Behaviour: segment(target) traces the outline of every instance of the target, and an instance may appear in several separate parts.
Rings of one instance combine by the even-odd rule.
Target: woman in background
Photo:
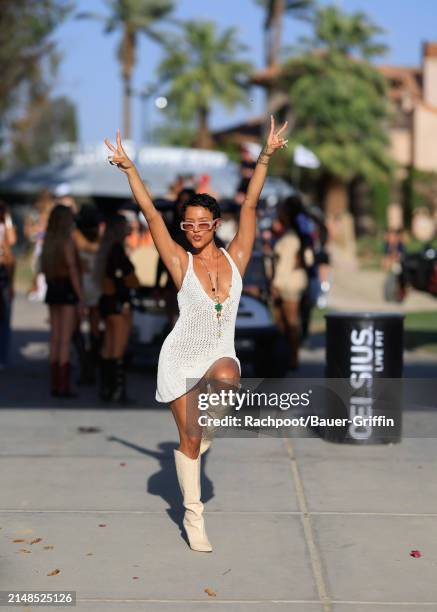
[[[124,403],[130,403],[126,391],[126,381],[124,359],[132,325],[131,290],[139,287],[139,281],[135,274],[133,265],[126,254],[124,243],[129,231],[129,225],[125,216],[118,214],[108,218],[96,262],[96,279],[101,289],[101,295],[99,303],[100,313],[105,322],[105,332],[101,356],[100,398],[105,401],[118,401]]]
[[[26,216],[24,227],[24,233],[26,237],[34,246],[32,257],[32,284],[28,294],[29,301],[43,301],[46,293],[46,284],[44,275],[41,270],[40,262],[41,252],[49,216],[54,205],[54,200],[51,192],[47,190],[43,190],[38,196],[34,204],[34,209]]]
[[[80,265],[78,253],[72,237],[74,222],[72,210],[68,207],[58,204],[52,211],[49,218],[41,256],[41,268],[46,278],[47,288],[45,301],[49,305],[51,333],[50,344],[51,390],[53,396],[66,397],[75,397],[70,388],[70,346],[78,315],[76,311],[83,312],[83,302],[80,272]]]
[[[0,201],[0,370],[3,370],[7,365],[10,341],[10,329],[12,305],[14,293],[13,290],[13,283],[15,267],[15,262],[11,247],[15,244],[16,237],[15,230],[13,226],[11,218],[4,203]]]
[[[100,296],[100,288],[95,278],[95,265],[100,243],[100,235],[101,221],[99,212],[96,206],[92,204],[83,204],[76,216],[76,228],[73,233],[73,238],[79,254],[81,269],[83,294],[85,311],[85,319],[88,324],[89,332],[88,342],[87,343],[81,329],[81,321],[78,317],[77,326],[73,335],[73,342],[79,357],[80,369],[78,384],[95,384],[96,370],[100,345],[100,333],[99,329],[100,317],[98,304]]]
[[[274,268],[274,274],[272,282],[272,296],[274,300],[274,310],[276,322],[283,333],[289,345],[289,367],[293,370],[298,369],[298,350],[300,342],[300,332],[299,311],[300,301],[308,283],[307,273],[304,266],[303,247],[299,234],[299,229],[296,225],[296,214],[286,200],[279,209],[279,218],[284,228],[284,233],[276,242],[274,248],[275,261]]]

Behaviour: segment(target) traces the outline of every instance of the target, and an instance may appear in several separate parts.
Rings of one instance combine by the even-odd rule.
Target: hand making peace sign
[[[110,164],[115,165],[121,170],[126,173],[132,168],[134,167],[134,165],[123,148],[121,141],[120,131],[121,130],[117,129],[116,136],[116,141],[117,147],[115,147],[106,137],[104,141],[106,145],[110,150],[113,154],[108,156],[108,160]]]
[[[275,121],[273,115],[271,115],[271,126],[269,135],[263,152],[269,155],[271,155],[276,149],[286,147],[288,146],[288,140],[283,138],[281,135],[284,132],[288,125],[288,121],[285,122],[280,129],[275,132]]]

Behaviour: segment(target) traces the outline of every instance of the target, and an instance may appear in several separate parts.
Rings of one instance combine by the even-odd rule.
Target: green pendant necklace
[[[214,286],[211,275],[206,264],[200,256],[198,256],[205,268],[209,278],[214,298],[215,302],[214,308],[216,312],[216,314],[218,325],[218,337],[221,337],[221,322],[220,318],[223,307],[222,303],[220,301],[218,293],[219,280],[218,269],[218,256],[216,259],[217,263],[216,280],[216,285]]]

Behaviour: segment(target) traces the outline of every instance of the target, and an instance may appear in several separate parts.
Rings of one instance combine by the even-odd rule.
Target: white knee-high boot
[[[185,508],[185,512],[183,523],[186,531],[190,546],[194,550],[204,552],[212,552],[212,547],[206,534],[203,515],[203,504],[200,499],[201,495],[200,476],[201,457],[200,452],[196,459],[191,459],[180,451],[175,449],[174,453],[177,475],[179,484],[183,497],[183,504]]]
[[[202,438],[201,440],[200,449],[200,455],[201,455],[207,451],[210,447],[212,443],[212,440],[206,438]]]

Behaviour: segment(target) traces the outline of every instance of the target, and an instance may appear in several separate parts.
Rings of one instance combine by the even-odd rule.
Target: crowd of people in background
[[[32,280],[28,295],[30,301],[45,301],[49,311],[50,333],[50,391],[53,396],[67,398],[76,396],[72,383],[71,350],[74,346],[78,367],[77,384],[82,385],[98,385],[102,401],[128,403],[132,401],[126,390],[125,356],[132,327],[132,299],[136,289],[144,283],[144,272],[139,269],[149,266],[138,254],[143,247],[151,247],[153,242],[145,220],[131,201],[110,214],[105,207],[87,203],[78,204],[62,185],[55,193],[45,191],[39,195],[24,224],[24,235],[32,247]],[[325,248],[327,235],[320,213],[305,206],[297,194],[279,203],[268,224],[260,223],[256,247],[270,263],[265,265],[269,279],[272,313],[289,346],[289,369],[297,369],[299,365],[299,347],[308,335],[311,312],[321,295],[321,286],[327,278],[328,259]],[[6,366],[13,294],[15,229],[6,206],[0,203],[0,367]],[[183,175],[177,177],[163,200],[162,213],[173,238],[187,250],[191,248],[180,225],[182,205],[197,193],[206,193],[218,198],[207,174],[199,176]],[[234,201],[223,204],[222,221],[215,238],[219,246],[226,247],[235,235],[240,204],[243,200],[254,164],[249,150],[242,150],[241,178]],[[164,299],[169,327],[173,326],[178,316],[177,291],[162,262],[157,255],[151,282],[156,295]],[[260,216],[265,218],[266,210],[260,207]]]

